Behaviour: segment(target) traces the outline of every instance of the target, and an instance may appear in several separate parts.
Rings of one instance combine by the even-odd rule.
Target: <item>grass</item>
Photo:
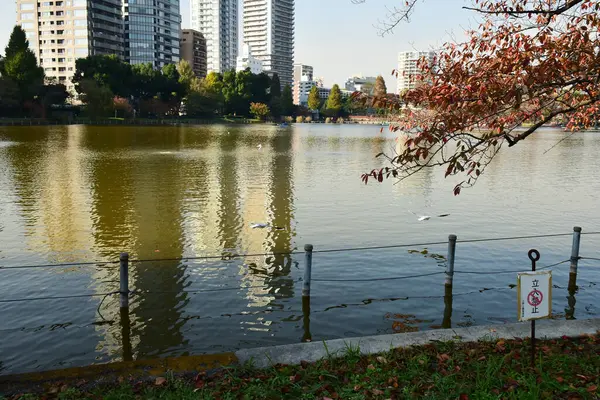
[[[208,376],[202,373],[193,378],[186,379],[169,376],[147,383],[126,380],[119,385],[83,391],[77,388],[55,387],[45,397],[30,395],[13,398],[18,400],[52,398],[67,400],[94,399],[162,399],[166,400],[209,399],[322,399],[460,399],[597,399],[600,395],[600,335],[580,338],[540,341],[534,369],[530,365],[530,344],[526,341],[493,341],[461,344],[457,343],[442,343],[407,349],[393,349],[383,354],[362,356],[359,348],[348,347],[344,356],[339,358],[329,357],[316,363],[293,366],[277,365],[265,370],[258,370],[249,365],[223,370]]]

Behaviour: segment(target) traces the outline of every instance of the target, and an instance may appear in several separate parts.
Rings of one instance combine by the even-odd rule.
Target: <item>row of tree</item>
[[[326,117],[336,117],[365,112],[365,107],[348,96],[344,97],[338,85],[334,85],[326,100],[321,100],[317,86],[312,88],[308,101],[308,108],[295,106],[290,85],[282,87],[277,73],[271,76],[265,73],[253,74],[249,69],[237,72],[233,70],[222,73],[211,73],[204,78],[196,77],[190,65],[185,61],[155,69],[151,63],[132,65],[123,61],[116,56],[94,55],[76,60],[76,69],[73,79],[74,87],[88,117],[106,117],[116,115],[122,117],[174,117],[184,114],[190,117],[209,117],[217,115],[230,115],[243,117],[258,116],[262,119],[270,117],[277,119],[283,116],[308,115],[317,112]],[[45,118],[52,107],[64,105],[69,96],[65,85],[46,78],[43,68],[39,66],[23,30],[17,25],[13,31],[4,57],[0,62],[0,116],[24,116]],[[378,76],[373,94],[386,93],[384,79]],[[252,109],[253,103],[261,107]]]

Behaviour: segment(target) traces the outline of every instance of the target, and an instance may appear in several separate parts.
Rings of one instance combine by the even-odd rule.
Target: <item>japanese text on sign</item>
[[[551,271],[541,271],[537,272],[524,272],[518,274],[518,321],[525,321],[549,317],[551,313],[551,302],[552,276]]]

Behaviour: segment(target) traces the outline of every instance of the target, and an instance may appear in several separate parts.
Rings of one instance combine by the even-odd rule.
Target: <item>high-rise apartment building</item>
[[[73,91],[73,85],[71,80],[75,72],[75,60],[89,55],[112,54],[122,57],[124,52],[122,6],[121,0],[17,0],[17,22],[25,31],[31,47],[37,57],[40,64],[44,69],[46,77],[53,78],[66,85],[68,90]]]
[[[207,43],[207,66],[208,72],[224,72],[236,67],[238,44],[238,0],[191,0],[191,24],[193,29],[202,33]]]
[[[207,75],[207,60],[206,41],[202,33],[191,29],[184,29],[182,32],[180,49],[181,53],[181,58],[189,63],[197,77],[202,78]]]
[[[299,105],[306,105],[302,103],[307,102],[307,95],[308,97],[307,89],[309,92],[311,88],[316,85],[313,80],[313,67],[311,66],[300,64],[294,64],[293,69],[293,85],[292,89],[293,93],[294,104]]]
[[[417,82],[416,77],[422,72],[418,66],[419,59],[425,58],[430,65],[434,64],[435,52],[431,51],[409,51],[407,52],[400,52],[398,58],[398,67],[397,71],[398,75],[397,82],[397,94],[401,94],[403,91],[408,90],[415,89]]]
[[[167,64],[176,63],[180,60],[180,42],[181,20],[179,0],[123,0],[125,27],[125,60],[131,64],[152,63],[155,68],[160,68]],[[100,2],[106,2],[106,0],[96,0]]]
[[[243,7],[243,31],[244,43],[248,44],[254,57],[262,60],[264,70],[278,74],[282,85],[292,85],[293,77],[294,42],[294,0],[244,0]]]

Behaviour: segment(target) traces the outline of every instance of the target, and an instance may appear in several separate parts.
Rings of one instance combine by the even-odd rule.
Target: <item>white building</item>
[[[243,41],[248,44],[254,57],[263,61],[263,70],[278,74],[282,86],[292,85],[293,77],[294,35],[294,0],[243,0]]]
[[[316,83],[308,78],[310,77],[306,75],[302,77],[300,82],[294,81],[294,90],[298,89],[298,96],[297,103],[295,98],[295,104],[307,107],[308,105],[308,100],[311,89],[316,86]]]
[[[243,55],[237,56],[236,71],[245,71],[248,67],[253,74],[260,74],[263,70],[263,65],[262,61],[252,56],[251,50],[247,44],[244,44],[242,54]]]
[[[44,70],[46,77],[53,78],[66,85],[69,91],[74,92],[72,78],[75,72],[75,60],[90,55],[98,55],[102,54],[113,55],[123,58],[124,54],[124,30],[121,0],[43,0],[17,0],[17,24],[21,26],[25,32],[31,48]]]
[[[421,58],[425,58],[431,66],[433,64],[435,56],[435,52],[431,51],[410,51],[408,52],[400,52],[398,58],[398,66],[397,71],[398,75],[397,82],[397,94],[401,94],[404,90],[410,90],[415,88],[417,83],[416,78],[421,72],[418,66],[418,62]]]
[[[235,68],[236,64],[238,45],[238,0],[191,0],[191,19],[192,29],[199,31],[204,35],[207,45],[207,72],[224,72]]]
[[[293,93],[294,104],[299,105],[304,105],[301,99],[304,94],[303,90],[305,90],[309,82],[312,82],[312,85],[308,88],[309,92],[311,87],[316,85],[313,80],[313,67],[311,66],[300,64],[294,64],[293,81],[292,89]],[[307,103],[307,97],[305,101]]]
[[[371,94],[373,88],[376,81],[376,77],[353,76],[348,79],[345,84],[345,89],[351,92],[355,92],[355,91],[367,93]]]

